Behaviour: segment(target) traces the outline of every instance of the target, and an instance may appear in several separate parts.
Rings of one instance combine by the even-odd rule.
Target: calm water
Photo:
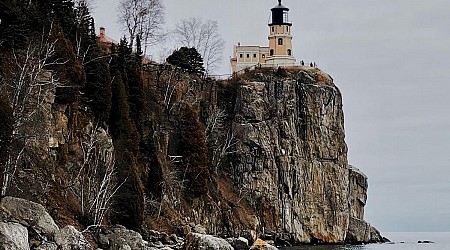
[[[394,244],[373,244],[353,246],[305,246],[282,248],[282,250],[422,250],[420,249],[429,250],[450,250],[450,232],[405,232],[397,232],[393,233],[382,233],[382,235],[390,239]],[[426,240],[436,242],[432,244],[420,244],[416,242],[420,240],[421,241]]]

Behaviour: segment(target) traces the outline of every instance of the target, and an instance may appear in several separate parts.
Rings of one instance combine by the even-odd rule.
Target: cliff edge
[[[329,75],[317,69],[308,67],[300,67],[284,71],[280,77],[257,73],[240,87],[237,96],[232,125],[238,139],[236,154],[231,163],[233,181],[242,190],[248,190],[255,202],[260,226],[266,232],[294,242],[312,243],[370,242],[382,239],[377,231],[364,221],[364,207],[366,202],[367,178],[363,173],[348,164],[347,157],[347,147],[345,141],[343,105],[341,93]]]
[[[341,93],[329,75],[313,67],[295,67],[287,69],[256,69],[224,81],[202,78],[167,65],[154,65],[144,69],[146,98],[144,112],[136,120],[138,136],[131,136],[127,142],[137,146],[128,162],[114,165],[114,157],[121,153],[117,138],[111,135],[108,124],[98,123],[87,105],[81,102],[76,105],[56,103],[54,98],[46,98],[43,111],[39,141],[25,146],[31,157],[17,168],[14,185],[9,186],[8,195],[24,198],[41,204],[51,213],[60,229],[72,224],[80,228],[91,228],[95,225],[114,224],[114,213],[122,212],[135,219],[135,223],[126,226],[141,233],[145,239],[154,230],[186,236],[193,232],[228,237],[246,237],[250,243],[258,238],[274,241],[276,245],[335,243],[363,243],[384,241],[379,232],[364,220],[368,184],[367,177],[356,168],[348,164],[344,128],[344,118]],[[101,190],[105,175],[116,181],[121,168],[127,174],[123,183],[130,184],[129,176],[133,176],[136,186],[117,186],[123,199],[137,210],[116,211],[121,207],[109,209],[120,195],[111,192],[107,197],[106,209],[90,210],[97,194],[115,189]],[[24,134],[34,134],[38,130],[24,130]],[[127,169],[131,161],[136,167]],[[86,189],[85,182],[95,188]]]

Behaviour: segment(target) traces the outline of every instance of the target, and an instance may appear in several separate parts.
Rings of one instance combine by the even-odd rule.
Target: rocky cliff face
[[[351,210],[350,197],[356,191],[351,190],[349,170],[347,159],[347,149],[344,139],[344,120],[341,95],[330,76],[318,70],[300,70],[291,77],[249,82],[241,87],[238,95],[233,125],[240,139],[237,148],[237,153],[233,167],[235,183],[252,194],[259,204],[259,222],[264,229],[299,242],[341,242],[346,238]]]
[[[216,178],[218,193],[212,193],[211,201],[203,200],[192,207],[193,212],[184,213],[192,222],[204,225],[210,233],[219,234],[252,235],[264,235],[269,238],[298,243],[329,243],[378,241],[382,239],[378,232],[364,221],[364,207],[366,202],[367,178],[362,172],[348,164],[344,127],[344,119],[341,93],[329,75],[317,69],[306,67],[301,67],[285,71],[283,77],[272,72],[251,72],[241,78],[246,79],[237,90],[229,123],[221,130],[223,145],[234,145]],[[219,97],[217,106],[224,106]]]
[[[176,78],[172,77],[173,71],[168,71],[166,78],[160,76],[151,88],[155,89],[153,97],[156,103],[161,99],[160,109],[148,115],[148,121],[143,128],[141,141],[149,143],[138,162],[146,176],[140,176],[146,183],[146,206],[144,227],[185,235],[193,231],[224,236],[243,236],[251,240],[260,237],[280,242],[289,241],[293,243],[329,243],[382,241],[379,232],[364,221],[364,207],[366,202],[368,185],[367,178],[362,172],[348,164],[341,93],[329,75],[317,69],[306,67],[298,67],[285,72],[259,71],[250,72],[240,78],[239,84],[223,83],[186,77],[178,73]],[[95,124],[94,119],[79,107],[57,104],[50,98],[47,103],[49,111],[45,113],[42,125],[44,134],[36,152],[41,156],[43,164],[37,164],[30,169],[18,170],[17,186],[23,189],[26,193],[11,192],[11,194],[39,202],[52,212],[61,228],[71,223],[83,228],[82,218],[91,214],[82,205],[92,202],[86,194],[100,193],[97,189],[83,189],[83,180],[101,186],[101,181],[94,178],[85,166],[96,171],[107,165],[114,151],[108,129]],[[193,198],[186,186],[186,172],[191,167],[185,156],[179,153],[180,113],[185,103],[197,111],[196,123],[203,123],[208,157],[208,193]],[[181,83],[171,84],[170,79],[184,79]],[[168,89],[173,95],[167,98]],[[31,188],[26,188],[29,183],[34,183]],[[93,154],[100,157],[91,159]]]

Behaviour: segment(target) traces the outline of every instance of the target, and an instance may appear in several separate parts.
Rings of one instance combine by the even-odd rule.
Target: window
[[[280,38],[278,40],[278,45],[283,45],[283,40],[284,39]]]
[[[243,58],[243,54],[240,54],[240,58]]]
[[[265,58],[265,54],[262,54],[262,58]]]
[[[255,54],[253,54],[253,58],[256,58],[258,56]]]
[[[247,54],[246,57],[249,58],[250,58],[250,54]]]
[[[288,15],[288,11],[284,10],[286,11],[283,11],[283,23],[288,23],[289,21]]]
[[[289,32],[289,26],[286,26],[286,31]]]
[[[270,51],[270,56],[273,56],[274,54],[274,50],[272,48]]]
[[[274,26],[272,26],[272,32],[274,32]]]
[[[287,52],[287,53],[290,57],[292,54],[291,49],[288,49]]]

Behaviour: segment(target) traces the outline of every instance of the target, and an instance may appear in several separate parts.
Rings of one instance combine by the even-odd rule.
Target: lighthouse
[[[234,46],[233,52],[233,56],[230,60],[232,71],[232,73],[242,73],[247,69],[251,69],[257,67],[271,67],[275,68],[280,67],[289,67],[295,65],[295,59],[292,47],[292,24],[289,20],[289,8],[288,8],[282,4],[281,0],[278,0],[278,4],[271,9],[271,18],[268,24],[269,30],[269,34],[268,38],[269,46],[249,46],[238,44]]]
[[[289,8],[282,5],[281,0],[278,0],[278,5],[277,5],[271,9],[271,22],[268,24],[269,28],[269,34],[268,38],[269,42],[269,55],[266,59],[266,64],[277,66],[293,66],[295,62],[295,59],[293,55],[292,44],[292,37],[291,30],[292,24],[289,20]]]

